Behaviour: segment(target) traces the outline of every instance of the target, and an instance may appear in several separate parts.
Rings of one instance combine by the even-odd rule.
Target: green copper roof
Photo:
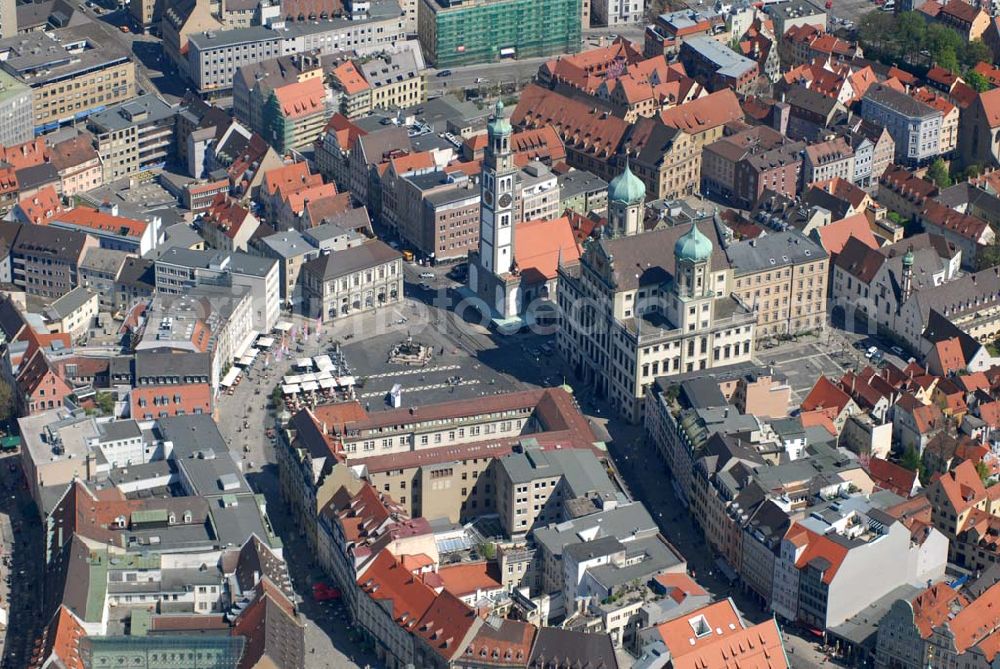
[[[705,262],[710,258],[713,250],[712,242],[698,229],[697,225],[692,224],[691,229],[684,235],[679,238],[675,245],[675,256],[677,261],[686,260],[693,262]]]
[[[631,172],[627,159],[623,172],[614,178],[609,184],[608,193],[609,200],[629,204],[634,204],[641,203],[645,198],[646,191],[644,183]]]
[[[904,256],[902,262],[904,266],[912,266],[914,263],[914,255],[911,248]]]
[[[502,101],[498,100],[495,106],[494,118],[489,123],[489,135],[504,134],[509,134],[513,131],[509,120],[503,114],[504,106]]]

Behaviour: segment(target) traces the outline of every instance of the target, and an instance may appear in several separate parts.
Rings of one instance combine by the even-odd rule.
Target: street
[[[5,557],[0,562],[0,575],[4,576],[0,590],[0,606],[7,609],[8,625],[3,633],[2,658],[0,665],[5,669],[23,669],[31,653],[35,638],[47,621],[41,620],[40,615],[43,599],[43,579],[44,559],[43,528],[25,485],[17,454],[0,456],[0,525],[9,525],[13,540],[11,545],[3,545]]]

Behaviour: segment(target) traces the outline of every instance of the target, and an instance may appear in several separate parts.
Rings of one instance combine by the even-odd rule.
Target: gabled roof
[[[305,666],[305,624],[300,620],[293,603],[268,578],[263,578],[256,587],[254,600],[242,611],[233,623],[233,634],[244,637],[246,645],[237,669],[254,669],[265,666],[271,669],[298,669]]]
[[[718,127],[732,121],[742,120],[743,112],[738,99],[732,89],[723,89],[716,92],[663,111],[659,116],[664,124],[690,134],[696,134],[712,128]]]
[[[517,223],[515,227],[517,240],[514,251],[516,264],[526,282],[531,283],[539,283],[556,278],[558,263],[574,263],[580,259],[580,249],[567,216],[549,220],[542,219]]]
[[[986,496],[986,490],[972,461],[965,460],[950,471],[940,476],[937,483],[954,510],[956,514],[960,514],[975,505]]]
[[[275,88],[272,93],[276,98],[282,114],[285,118],[294,119],[299,119],[315,114],[324,114],[326,110],[325,100],[326,90],[322,78],[314,77],[302,81],[289,84]]]
[[[793,523],[789,530],[789,535],[797,535],[800,541],[804,542],[805,548],[795,563],[796,568],[801,569],[811,566],[822,571],[823,575],[822,579],[825,584],[829,585],[832,581],[848,553],[848,547],[824,535],[820,535],[803,527]]]
[[[863,283],[868,284],[873,280],[885,261],[885,256],[857,237],[849,236],[834,262],[835,266],[850,274]]]
[[[875,483],[877,488],[891,491],[905,498],[911,495],[917,474],[915,470],[910,470],[884,459],[872,456],[868,461],[865,469]]]
[[[841,389],[835,383],[825,376],[820,376],[813,388],[800,405],[803,412],[811,411],[819,409],[833,409],[838,416],[851,401],[850,396]]]
[[[463,657],[469,662],[488,662],[493,666],[526,667],[537,629],[534,625],[520,621],[489,616],[479,628],[471,641],[465,649]]]
[[[435,598],[413,631],[414,635],[420,636],[429,647],[448,662],[453,660],[468,647],[468,643],[482,622],[475,611],[446,589]]]
[[[63,669],[84,669],[84,664],[79,647],[80,642],[87,634],[78,618],[64,606],[59,606],[37,640],[31,656],[28,661],[27,669],[43,669],[43,667],[59,667]]]
[[[927,588],[914,598],[910,603],[913,610],[914,622],[919,631],[921,638],[926,639],[931,635],[933,628],[945,622],[949,616],[958,612],[967,605],[968,601],[965,596],[957,592],[945,583],[937,583]]]
[[[879,249],[879,245],[871,229],[867,218],[864,213],[858,213],[821,227],[816,230],[821,246],[832,256],[838,255],[843,251],[849,240],[853,238],[873,250]]]
[[[389,551],[384,550],[377,556],[368,569],[358,580],[358,584],[364,596],[370,597],[381,604],[395,623],[407,631],[415,632],[420,620],[430,608],[436,598],[434,591],[417,576],[405,570],[399,561]]]
[[[967,363],[964,357],[960,341],[957,337],[954,337],[937,342],[934,346],[943,373],[948,374],[966,369]]]
[[[332,70],[332,75],[344,90],[347,95],[355,95],[371,88],[368,83],[352,61],[347,60]]]
[[[745,629],[739,628],[732,634],[712,635],[708,644],[671,661],[671,669],[711,669],[717,667],[730,667],[742,669],[787,669],[791,666],[783,647],[782,636],[775,619],[771,618]]]

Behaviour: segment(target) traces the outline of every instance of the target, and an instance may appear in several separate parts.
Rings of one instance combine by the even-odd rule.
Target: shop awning
[[[282,390],[284,394],[288,395],[297,394],[300,390],[300,386],[296,384],[282,384]]]
[[[274,337],[266,336],[262,336],[256,341],[256,346],[259,348],[267,349],[274,345],[275,341]]]
[[[240,343],[236,348],[234,352],[234,359],[239,359],[243,357],[252,346],[253,343],[261,333],[255,330],[249,330],[244,336]]]
[[[231,367],[226,374],[222,380],[220,385],[227,388],[234,384],[239,377],[241,373],[240,369],[236,367]]]
[[[291,330],[293,326],[293,324],[287,321],[280,321],[275,325],[274,330],[278,332],[287,332]]]
[[[319,389],[319,385],[314,381],[308,381],[301,384],[301,388],[303,392],[315,391]]]

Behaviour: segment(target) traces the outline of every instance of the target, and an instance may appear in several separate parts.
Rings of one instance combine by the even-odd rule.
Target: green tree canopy
[[[952,180],[949,174],[947,166],[943,159],[938,158],[929,166],[927,174],[927,178],[934,182],[940,188],[945,188],[952,185]]]

